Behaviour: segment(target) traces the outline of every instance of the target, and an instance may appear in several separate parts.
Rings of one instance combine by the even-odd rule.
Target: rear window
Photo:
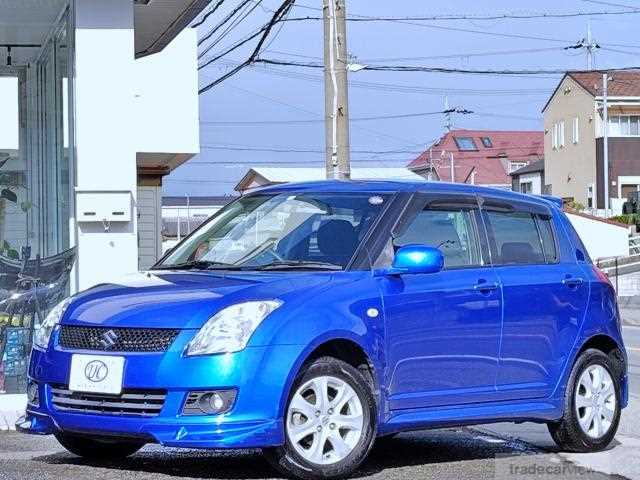
[[[487,216],[493,239],[492,246],[494,264],[503,265],[519,265],[553,263],[557,262],[557,249],[551,220],[547,217],[527,212],[510,212],[488,211]]]

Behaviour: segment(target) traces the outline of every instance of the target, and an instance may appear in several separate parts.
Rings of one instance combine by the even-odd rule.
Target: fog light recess
[[[29,406],[39,407],[39,388],[37,383],[30,381],[27,387],[27,401]]]
[[[230,389],[226,390],[202,391],[189,392],[182,411],[183,415],[216,415],[228,412],[232,408],[236,398],[236,390]]]

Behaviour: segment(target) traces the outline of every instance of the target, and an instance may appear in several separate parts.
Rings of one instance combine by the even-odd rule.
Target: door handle
[[[570,288],[577,288],[583,284],[584,280],[581,278],[566,278],[562,280],[562,284]]]
[[[495,282],[480,282],[473,286],[474,290],[485,293],[488,292],[496,290],[500,287],[499,283]]]

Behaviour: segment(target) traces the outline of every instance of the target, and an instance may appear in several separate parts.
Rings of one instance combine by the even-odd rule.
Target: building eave
[[[179,2],[164,0],[154,0],[149,3],[135,6],[135,28],[136,32],[135,39],[136,58],[147,56],[161,51],[208,6],[211,0],[194,0]]]

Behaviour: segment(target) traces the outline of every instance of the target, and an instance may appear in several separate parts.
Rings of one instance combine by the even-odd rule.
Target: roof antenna
[[[445,116],[445,131],[450,132],[452,128],[452,122],[451,115],[452,111],[449,106],[448,96],[445,95],[444,100],[444,108],[443,112]]]

